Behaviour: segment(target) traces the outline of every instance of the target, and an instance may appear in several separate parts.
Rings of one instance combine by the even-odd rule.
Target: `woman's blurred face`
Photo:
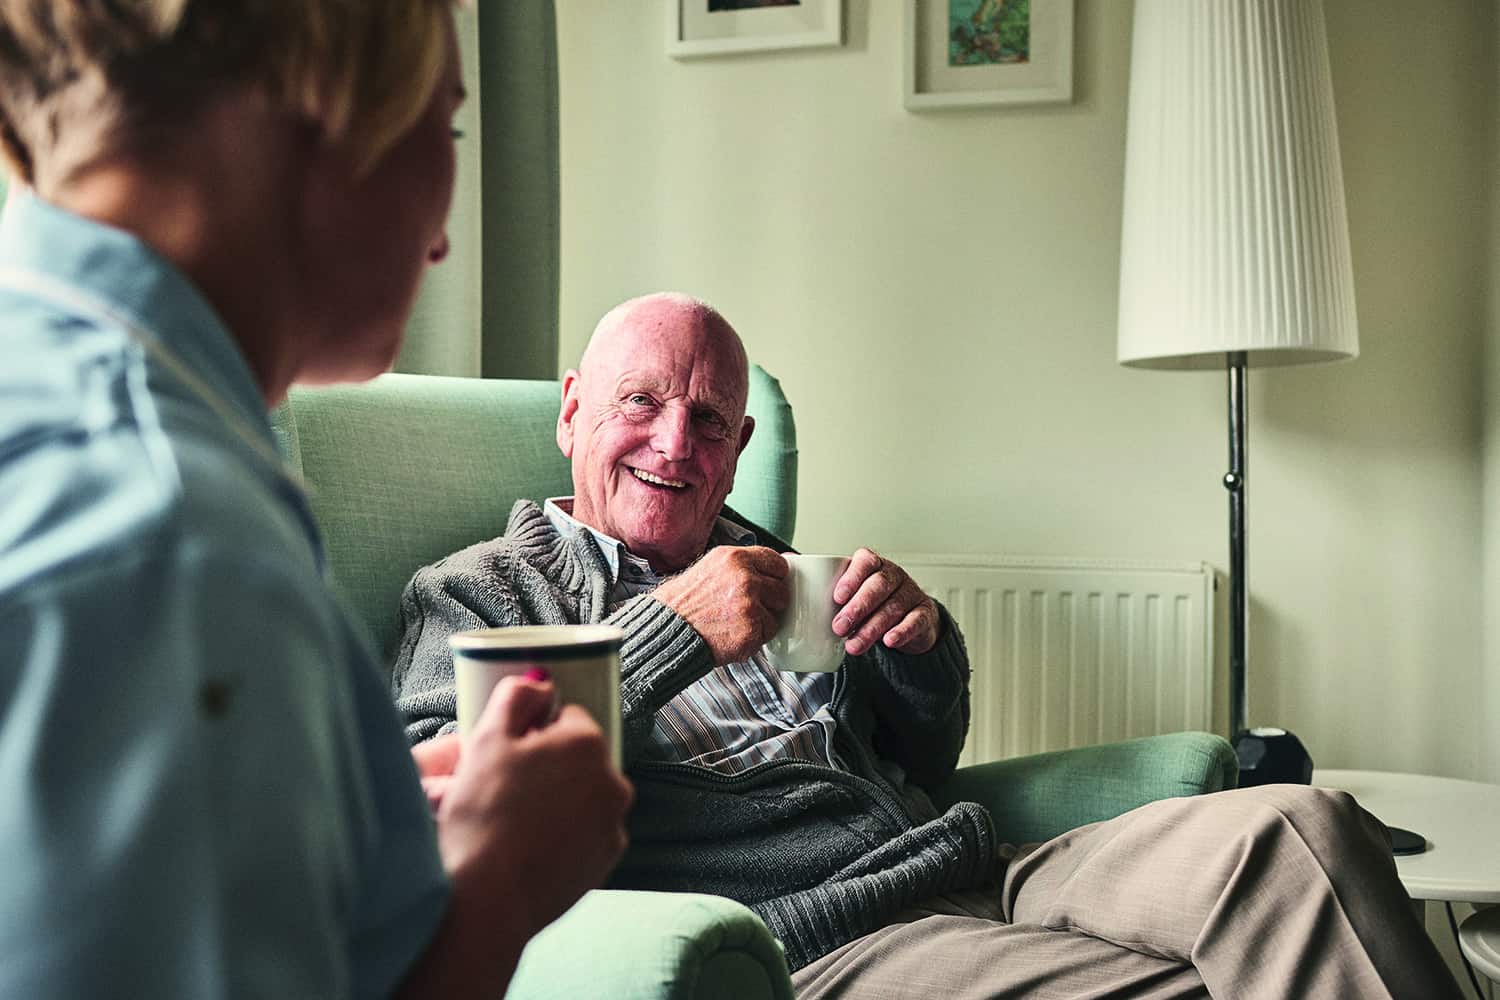
[[[315,383],[369,378],[388,369],[396,357],[404,330],[427,265],[441,261],[447,252],[446,223],[454,187],[456,161],[452,117],[465,97],[458,46],[451,19],[446,25],[446,54],[441,79],[415,125],[358,182],[329,184],[317,190],[305,268],[308,300],[315,312],[307,327],[318,340],[310,345],[298,379]]]

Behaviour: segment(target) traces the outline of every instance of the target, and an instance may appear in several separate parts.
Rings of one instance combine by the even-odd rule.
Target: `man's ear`
[[[579,406],[578,392],[580,384],[580,376],[578,370],[570,369],[563,375],[561,405],[556,428],[556,438],[559,449],[565,457],[572,458],[574,444],[574,422]]]
[[[752,435],[755,424],[753,417],[746,415],[744,418],[736,455],[742,454]]]

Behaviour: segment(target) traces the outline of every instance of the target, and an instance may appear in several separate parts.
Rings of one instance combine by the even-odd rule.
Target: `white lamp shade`
[[[1251,366],[1351,358],[1358,355],[1357,322],[1336,122],[1321,0],[1136,0],[1128,119],[1120,281],[1118,360],[1125,365],[1159,368],[1222,368],[1228,352],[1245,352]]]

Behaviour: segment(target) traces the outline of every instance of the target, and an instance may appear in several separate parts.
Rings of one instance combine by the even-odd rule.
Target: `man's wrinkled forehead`
[[[716,367],[729,372],[728,383],[719,388],[740,397],[741,405],[748,388],[748,363],[741,340],[725,319],[709,306],[681,295],[657,295],[635,300],[613,310],[599,324],[584,353],[579,370],[597,384],[615,385],[628,374],[640,376],[652,369],[651,358],[672,368],[692,369],[710,351]]]

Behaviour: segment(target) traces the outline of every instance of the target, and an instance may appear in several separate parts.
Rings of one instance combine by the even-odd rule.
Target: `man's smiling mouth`
[[[637,468],[629,467],[631,472],[637,479],[654,485],[666,487],[673,489],[684,489],[689,485],[683,481],[661,477]]]

